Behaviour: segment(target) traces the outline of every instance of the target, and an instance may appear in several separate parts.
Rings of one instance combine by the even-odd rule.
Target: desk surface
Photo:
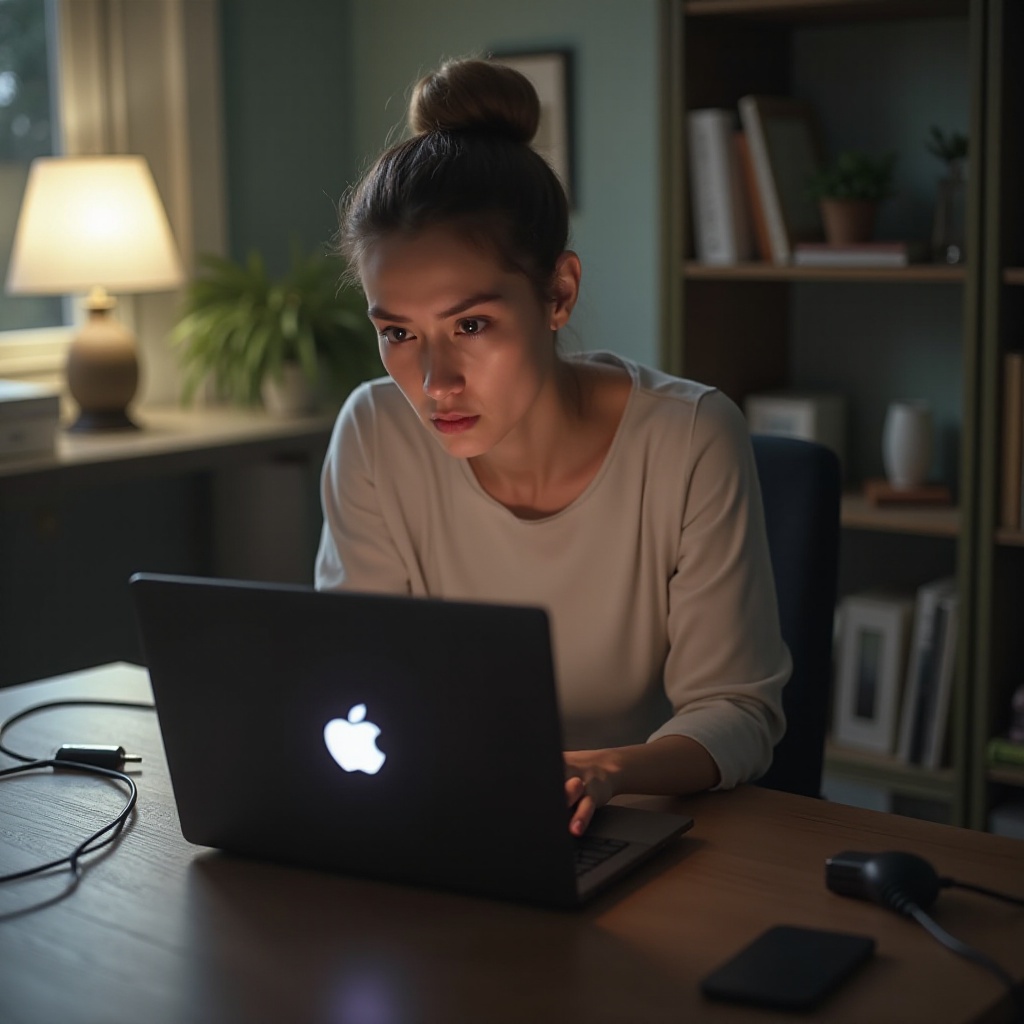
[[[260,455],[325,445],[336,418],[336,411],[300,417],[274,417],[264,412],[228,406],[193,409],[170,407],[145,407],[131,413],[142,429],[137,431],[75,434],[62,430],[58,433],[56,450],[52,453],[0,460],[0,479],[27,483],[59,477],[64,480],[82,475],[95,483],[104,469],[110,475],[202,468],[237,457],[238,451],[252,449]]]
[[[0,1018],[8,1024],[296,1021],[587,1022],[792,1021],[792,1016],[711,1004],[699,996],[698,979],[767,927],[780,922],[872,934],[878,943],[875,960],[812,1018],[852,1022],[1009,1020],[1009,1001],[995,977],[943,949],[916,924],[869,904],[832,895],[824,886],[824,859],[842,850],[907,850],[928,858],[941,874],[1011,892],[1024,891],[1024,842],[749,787],[680,801],[648,799],[637,802],[683,809],[697,824],[675,847],[581,912],[559,912],[237,860],[189,845],[181,838],[154,713],[122,709],[67,708],[49,711],[14,724],[4,741],[16,751],[47,756],[59,742],[121,743],[142,755],[136,816],[115,848],[93,856],[78,887],[69,891],[66,872],[0,886]],[[119,789],[100,780],[41,771],[0,781],[0,873],[58,855],[112,816],[124,801]],[[1024,910],[957,890],[944,892],[933,912],[942,927],[993,956],[1018,980],[1024,977]],[[0,718],[30,704],[67,696],[148,699],[147,674],[131,666],[113,666],[0,692]]]

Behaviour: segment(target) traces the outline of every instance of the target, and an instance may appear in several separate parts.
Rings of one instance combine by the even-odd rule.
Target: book
[[[957,643],[959,628],[959,596],[955,593],[944,595],[938,603],[934,643],[935,649],[934,662],[935,668],[930,687],[923,694],[926,705],[924,746],[922,760],[924,766],[931,769],[939,769],[945,761],[950,708],[955,670]]]
[[[1024,768],[1024,742],[1019,742],[1003,737],[994,737],[987,743],[986,752],[989,765],[994,766],[1012,766]]]
[[[754,254],[760,261],[772,262],[771,241],[759,192],[748,140],[744,131],[737,131],[735,135],[735,146],[748,207],[754,245]]]
[[[927,247],[924,243],[901,241],[877,241],[864,243],[836,244],[821,242],[801,242],[794,245],[793,262],[798,266],[839,267],[868,267],[897,268],[924,261],[927,256]]]
[[[735,115],[728,109],[710,108],[688,111],[687,121],[690,161],[690,180],[696,257],[702,264],[729,265],[751,259],[752,253],[747,208],[735,142]]]
[[[807,192],[808,181],[822,166],[815,115],[810,104],[789,98],[746,95],[739,100],[740,121],[747,139],[770,242],[772,261],[778,265],[792,262],[793,246],[800,241],[820,241],[823,237],[823,228],[819,205]]]
[[[1000,526],[1011,529],[1019,529],[1021,525],[1022,500],[1022,459],[1024,455],[1024,373],[1024,353],[1016,351],[1004,353],[1002,391],[1003,396],[1002,419],[1000,521]]]
[[[11,380],[0,380],[0,458],[16,457],[51,452],[55,449],[60,415],[60,398],[58,390],[34,383]]]
[[[954,578],[948,577],[924,583],[915,594],[914,614],[907,671],[904,687],[896,754],[900,759],[909,763],[923,764],[927,755],[932,752],[932,735],[942,674],[950,610],[948,604],[939,612],[943,600],[956,594],[956,584]]]

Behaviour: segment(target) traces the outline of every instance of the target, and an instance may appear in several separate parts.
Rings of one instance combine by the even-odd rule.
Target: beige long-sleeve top
[[[449,456],[427,432],[394,383],[388,377],[363,384],[350,396],[338,418],[322,473],[324,524],[314,577],[318,589],[348,589],[540,605],[550,612],[559,700],[567,749],[618,746],[674,734],[692,737],[708,750],[720,769],[722,789],[763,774],[785,726],[780,695],[792,665],[780,632],[758,482],[746,425],[737,407],[719,391],[646,368],[605,352],[576,357],[613,362],[628,369],[634,386],[605,462],[586,490],[564,510],[541,520],[521,520],[483,491],[467,461]]]

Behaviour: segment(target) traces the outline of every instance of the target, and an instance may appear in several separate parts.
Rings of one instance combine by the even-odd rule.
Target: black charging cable
[[[21,763],[16,766],[0,770],[0,778],[43,769],[69,770],[110,779],[128,786],[128,799],[116,816],[77,845],[68,855],[18,871],[0,875],[0,883],[12,881],[67,865],[77,879],[81,872],[80,858],[114,841],[121,832],[137,801],[137,788],[132,778],[120,769],[127,763],[142,761],[140,756],[126,753],[123,747],[65,744],[58,749],[52,758],[37,759],[12,750],[3,744],[4,733],[16,722],[41,711],[68,706],[102,706],[154,710],[153,703],[92,699],[63,699],[29,706],[0,723],[0,752]]]
[[[828,889],[838,894],[870,901],[916,921],[934,938],[951,951],[988,970],[1007,986],[1015,1005],[1015,1020],[1024,1024],[1024,997],[1012,976],[989,956],[956,938],[940,926],[926,911],[936,900],[942,889],[957,887],[1019,906],[1024,906],[1024,898],[1000,892],[981,886],[938,875],[928,861],[918,856],[904,852],[871,853],[847,851],[826,859],[826,884]]]

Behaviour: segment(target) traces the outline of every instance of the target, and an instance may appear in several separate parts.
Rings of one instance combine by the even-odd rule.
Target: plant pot
[[[261,395],[265,409],[271,415],[284,418],[305,415],[314,411],[318,403],[319,393],[316,383],[310,379],[298,363],[287,363],[283,366],[280,378],[270,374],[261,382]]]
[[[872,200],[823,198],[819,201],[827,243],[835,245],[846,245],[870,241],[873,236],[878,207],[878,201]]]

